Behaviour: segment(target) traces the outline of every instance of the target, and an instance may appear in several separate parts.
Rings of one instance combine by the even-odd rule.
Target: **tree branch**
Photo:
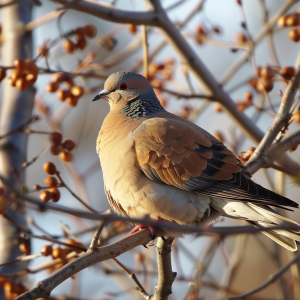
[[[40,298],[46,298],[50,296],[52,290],[64,281],[80,271],[96,263],[116,257],[140,245],[146,244],[150,242],[152,238],[149,231],[145,229],[126,237],[112,244],[95,249],[92,250],[90,249],[84,254],[78,258],[70,262],[54,273],[47,278],[37,283],[34,288],[16,298],[16,300],[32,300]]]
[[[176,272],[172,272],[171,259],[171,246],[174,239],[173,237],[168,237],[167,239],[159,238],[156,245],[157,259],[158,273],[158,282],[155,288],[155,292],[153,300],[167,300],[169,295],[172,294],[172,285],[174,281],[177,274]]]

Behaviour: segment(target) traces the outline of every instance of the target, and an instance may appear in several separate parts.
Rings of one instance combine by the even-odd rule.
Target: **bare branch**
[[[167,239],[159,238],[157,242],[156,249],[157,255],[158,277],[158,282],[155,288],[155,292],[153,300],[167,300],[169,295],[172,294],[172,285],[174,281],[177,274],[176,272],[172,272],[171,259],[171,246],[174,239],[175,238],[169,237]]]
[[[37,283],[34,288],[16,298],[16,300],[32,300],[40,298],[47,298],[50,294],[53,289],[61,283],[73,275],[86,268],[99,262],[113,258],[118,256],[140,245],[146,244],[150,242],[152,238],[149,231],[144,229],[136,233],[126,237],[112,244],[99,248],[95,251],[89,249],[85,254],[74,260],[70,262],[47,278]]]
[[[299,253],[296,257],[287,264],[277,271],[274,275],[270,276],[270,279],[258,287],[246,293],[239,296],[233,297],[229,297],[228,300],[232,300],[245,299],[250,296],[256,293],[265,288],[272,283],[279,279],[290,267],[300,259],[300,255]]]

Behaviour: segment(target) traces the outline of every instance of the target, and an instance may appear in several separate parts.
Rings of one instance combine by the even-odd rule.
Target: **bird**
[[[115,212],[122,216],[141,219],[146,218],[163,222],[194,226],[203,226],[223,216],[243,220],[262,230],[262,233],[290,251],[296,251],[300,236],[300,230],[279,230],[263,231],[262,228],[284,224],[299,225],[298,223],[279,214],[269,206],[287,209],[286,207],[299,208],[298,203],[263,187],[252,180],[251,175],[241,161],[220,141],[208,132],[191,122],[167,111],[161,104],[148,80],[140,74],[121,71],[112,74],[106,79],[103,90],[91,100],[104,100],[109,103],[110,111],[105,118],[97,138],[96,147],[103,173],[104,189],[109,203]],[[182,233],[177,231],[173,228],[162,228],[160,236],[181,237]],[[157,229],[150,226],[137,225],[130,233],[134,233],[142,228],[147,227],[154,239]]]

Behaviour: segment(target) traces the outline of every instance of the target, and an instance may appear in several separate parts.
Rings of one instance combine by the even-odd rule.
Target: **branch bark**
[[[126,237],[112,244],[99,248],[95,248],[87,250],[87,252],[78,258],[70,262],[47,278],[37,283],[34,288],[16,298],[15,300],[32,300],[40,298],[46,298],[50,296],[52,290],[64,281],[80,271],[96,263],[116,257],[127,251],[131,250],[137,246],[146,244],[150,242],[152,238],[148,229],[144,229],[136,233]]]
[[[157,300],[167,300],[169,295],[172,294],[172,285],[174,281],[177,274],[176,272],[172,272],[171,257],[171,246],[174,239],[175,238],[169,237],[167,239],[159,238],[156,245],[157,259],[158,273],[158,282],[155,288],[155,293],[153,298],[150,299]]]

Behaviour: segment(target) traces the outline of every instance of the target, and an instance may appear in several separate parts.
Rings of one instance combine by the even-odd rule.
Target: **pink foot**
[[[141,229],[143,229],[147,228],[149,230],[153,240],[156,238],[156,233],[155,229],[151,226],[142,225],[138,225],[134,227],[126,236],[133,234],[137,232]],[[154,219],[152,220],[154,221],[159,221],[163,220],[159,217],[158,217]]]

